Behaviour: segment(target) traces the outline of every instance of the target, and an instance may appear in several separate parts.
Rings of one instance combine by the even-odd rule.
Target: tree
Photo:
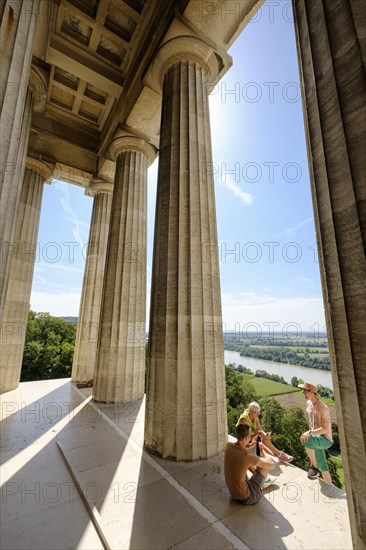
[[[265,431],[270,432],[274,435],[274,434],[281,433],[282,429],[283,419],[285,413],[285,409],[281,405],[276,399],[263,399],[260,401],[261,411],[261,423]]]
[[[336,486],[340,488],[341,488],[341,482],[338,474],[337,467],[336,463],[331,460],[331,456],[328,450],[326,450],[327,459],[327,463],[329,467],[329,471],[332,478],[332,483]]]
[[[252,383],[248,380],[244,378],[243,378],[241,386],[242,390],[242,402],[243,408],[248,406],[250,402],[255,401],[258,399],[255,389]]]
[[[276,447],[289,453],[294,456],[293,464],[307,471],[309,467],[309,460],[304,446],[300,441],[300,435],[308,429],[308,423],[304,416],[302,409],[298,406],[291,405],[288,407],[282,407],[276,399],[262,399],[260,403],[262,414],[262,418],[261,423],[265,431],[272,433],[271,440]],[[327,461],[334,486],[341,487],[341,483],[337,471],[337,465],[328,458]]]
[[[339,435],[338,426],[336,423],[332,423],[332,427],[333,445],[330,451],[335,451],[337,455],[340,451],[340,442]]]
[[[271,440],[275,446],[279,449],[289,453],[294,456],[294,464],[300,468],[305,469],[309,468],[305,449],[299,438],[302,433],[307,430],[308,425],[301,408],[293,405],[285,408],[275,399],[265,399],[260,402],[262,413],[262,419],[261,423],[265,431],[271,432]]]
[[[75,325],[60,318],[51,316],[49,313],[36,313],[30,309],[28,320],[24,351],[21,377],[21,381],[30,381],[48,379],[69,377],[71,373],[76,332],[76,327]]]
[[[294,387],[298,387],[299,381],[299,379],[295,376],[291,378],[291,385]]]
[[[247,379],[231,365],[225,365],[226,384],[227,404],[228,426],[229,433],[232,435],[236,435],[236,424],[237,420],[244,409],[250,402],[256,400],[257,396],[253,384]]]
[[[255,390],[252,384],[240,373],[235,368],[225,365],[227,399],[232,408],[242,408],[257,398]]]
[[[240,413],[238,409],[234,409],[228,402],[227,409],[227,410],[228,432],[232,435],[236,436],[236,424],[238,419],[240,415]]]

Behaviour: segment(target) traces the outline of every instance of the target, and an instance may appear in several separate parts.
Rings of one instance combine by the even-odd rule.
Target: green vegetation
[[[325,336],[314,338],[313,339],[309,336],[290,336],[274,335],[270,337],[257,336],[238,338],[238,334],[225,333],[225,349],[231,351],[237,351],[242,356],[274,361],[325,370],[330,370],[330,363],[327,339]]]
[[[247,374],[243,374],[243,378],[248,381],[252,384],[258,397],[267,397],[275,395],[291,393],[298,392],[298,390],[288,385],[264,378],[256,377],[258,376]]]
[[[299,383],[305,382],[295,376],[291,379],[291,385],[288,384],[282,376],[269,373],[264,370],[256,370],[255,373],[250,369],[241,365],[237,366],[231,363],[228,365],[247,377],[253,385],[257,394],[261,397],[291,393],[295,393],[302,396],[302,390],[298,388]],[[329,388],[319,384],[317,388],[318,393],[327,404],[335,405],[333,391]],[[260,380],[263,378],[267,379],[267,382]],[[272,384],[268,381],[275,382]]]
[[[340,483],[339,486],[343,489],[345,489],[345,480],[343,466],[342,462],[342,458],[340,455],[336,456],[331,454],[329,458],[328,459],[329,463],[330,463],[334,464],[335,468],[336,468]]]
[[[240,366],[236,369],[233,365],[225,366],[226,379],[228,423],[229,432],[234,436],[237,419],[251,401],[258,400],[262,410],[261,421],[264,430],[272,433],[271,439],[275,446],[293,454],[295,465],[306,470],[308,466],[308,461],[304,446],[299,442],[299,437],[308,427],[302,408],[292,403],[284,407],[275,399],[269,397],[274,395],[295,394],[301,393],[297,387],[300,381],[295,376],[291,381],[291,385],[286,383],[282,377],[262,371],[253,372],[248,368]],[[76,332],[75,324],[49,314],[30,311],[28,321],[21,380],[26,381],[70,377]],[[344,476],[340,454],[338,429],[336,424],[332,424],[334,443],[329,461],[330,471],[335,485],[344,487]],[[331,392],[328,387],[318,386],[319,393],[328,396]],[[324,401],[333,403],[329,397],[324,397]]]
[[[25,343],[21,376],[21,381],[29,381],[70,377],[73,357],[76,332],[76,326],[60,318],[51,316],[49,313],[38,313],[31,311],[29,313]]]
[[[294,457],[293,464],[307,471],[309,464],[304,445],[299,440],[299,435],[308,429],[308,422],[301,407],[292,403],[287,406],[282,406],[275,398],[268,398],[269,392],[279,395],[285,393],[300,393],[295,387],[264,378],[255,376],[247,372],[240,372],[231,365],[225,367],[226,376],[227,398],[228,428],[231,435],[235,435],[237,420],[250,401],[258,401],[261,407],[261,423],[265,431],[272,433],[271,440],[276,447],[291,453]],[[331,460],[327,458],[334,485],[342,487],[341,461],[334,459],[339,459],[339,444],[338,429],[336,424],[332,424],[334,443]]]
[[[79,324],[78,323],[78,317],[74,316],[70,316],[66,317],[62,317],[60,318],[66,321],[75,325]]]

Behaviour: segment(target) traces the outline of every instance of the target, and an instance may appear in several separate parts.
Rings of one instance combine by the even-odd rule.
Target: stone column
[[[218,454],[225,446],[227,438],[224,355],[215,202],[214,191],[208,99],[208,82],[213,82],[218,71],[216,56],[208,45],[193,37],[184,37],[171,40],[160,48],[155,66],[164,78],[163,88],[157,199],[148,358],[148,377],[145,428],[145,442],[148,447],[162,456],[183,460],[205,459]]]
[[[25,338],[32,285],[42,198],[44,183],[51,181],[53,170],[49,165],[28,156],[25,171],[14,240],[15,245],[11,259],[9,274],[9,280],[0,331],[1,337],[0,372],[0,391],[2,392],[14,389],[19,385]]]
[[[77,331],[72,371],[72,382],[85,382],[94,378],[94,373],[97,355],[97,349],[98,333],[106,254],[112,197],[113,185],[94,177],[87,190],[87,194],[94,197],[94,201],[91,222],[86,262]]]
[[[98,354],[94,382],[93,398],[97,401],[119,403],[125,403],[140,399],[144,394],[146,313],[146,250],[147,228],[147,169],[155,154],[153,147],[141,139],[124,133],[112,142],[110,149],[112,157],[116,162],[116,167],[105,270],[98,344]]]
[[[39,0],[6,0],[1,9],[0,41],[1,48],[0,119],[1,145],[0,150],[0,228],[2,256],[0,266],[0,316],[3,310],[6,293],[10,260],[10,256],[7,252],[13,241],[16,217],[24,171],[23,163],[25,159],[18,154],[21,144],[24,140],[24,132],[31,110],[25,109],[35,30],[36,26]],[[29,131],[25,135],[28,140]]]
[[[305,124],[320,267],[336,405],[353,543],[355,548],[366,548],[366,337],[366,186],[365,182],[366,164],[366,111],[365,52],[362,39],[365,33],[365,12],[359,2],[351,0],[297,0],[293,3],[302,88]]]

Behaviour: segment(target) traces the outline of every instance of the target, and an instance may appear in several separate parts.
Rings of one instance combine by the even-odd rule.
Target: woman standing
[[[330,414],[328,406],[319,399],[317,393],[317,386],[307,382],[298,386],[303,390],[304,395],[307,399],[306,410],[309,417],[309,423],[310,429],[300,436],[300,440],[305,446],[311,465],[306,475],[311,479],[316,479],[321,473],[325,482],[332,483],[332,479],[330,474],[328,465],[326,460],[325,449],[331,447],[333,443]]]

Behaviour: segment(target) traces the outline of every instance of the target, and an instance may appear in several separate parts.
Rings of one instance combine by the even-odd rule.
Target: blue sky
[[[260,330],[265,334],[271,326],[277,331],[295,330],[298,326],[303,331],[324,329],[324,318],[311,199],[291,3],[286,0],[266,2],[253,21],[249,23],[230,50],[234,64],[210,95],[210,104],[220,263],[224,328],[228,330]],[[85,195],[82,188],[55,181],[45,186],[31,302],[32,309],[62,316],[78,314],[85,257],[93,200]],[[148,207],[148,279],[147,306],[149,306],[157,169],[157,160],[149,170]]]

